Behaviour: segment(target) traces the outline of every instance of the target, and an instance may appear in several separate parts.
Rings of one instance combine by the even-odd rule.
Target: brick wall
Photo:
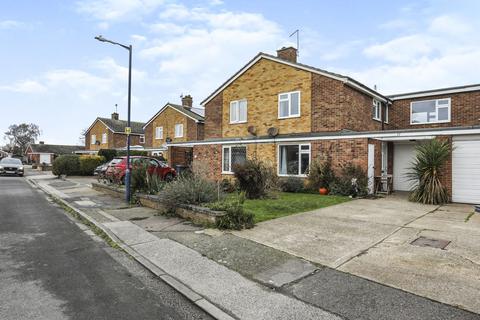
[[[359,131],[367,131],[382,130],[381,122],[372,119],[372,112],[373,98],[346,85],[340,81],[316,74],[312,74],[312,132],[337,131],[344,129]],[[385,129],[389,129],[389,125],[385,123]]]
[[[205,139],[216,138],[222,138],[222,128],[223,92],[221,92],[205,105],[205,124],[204,129]]]
[[[451,200],[452,192],[452,152],[450,152],[450,154],[446,162],[442,167],[440,171],[441,173],[441,179],[440,177],[441,182],[447,189]],[[452,137],[450,136],[440,136],[436,139],[447,140],[449,143],[451,148],[452,146]]]
[[[193,168],[200,170],[206,170],[209,178],[216,180],[222,180],[221,170],[222,154],[222,149],[221,145],[198,145],[193,147]]]
[[[390,114],[390,119],[393,127],[397,129],[414,128],[435,128],[442,127],[465,126],[480,125],[480,91],[468,92],[445,95],[441,95],[426,97],[411,99],[395,100],[393,103]],[[431,124],[420,124],[410,125],[410,103],[414,101],[419,101],[435,99],[441,99],[444,98],[451,98],[451,122],[447,123]]]
[[[112,148],[113,139],[112,138],[113,133],[101,122],[100,121],[96,121],[96,122],[91,129],[87,132],[86,131],[85,140],[85,149],[88,150],[94,150],[107,149]],[[106,133],[107,135],[107,143],[101,143],[100,145],[92,144],[91,143],[91,137],[92,135],[96,135],[96,140],[102,142],[102,134],[103,134]]]
[[[339,173],[341,167],[350,164],[357,165],[367,172],[368,164],[368,139],[353,139],[345,140],[326,140],[314,141],[311,143],[312,161],[317,160],[323,161],[330,160],[332,163],[332,167],[336,173]]]

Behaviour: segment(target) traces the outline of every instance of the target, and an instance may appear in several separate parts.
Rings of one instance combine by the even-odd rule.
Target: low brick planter
[[[175,214],[185,219],[192,221],[193,223],[205,225],[214,225],[218,219],[226,214],[222,211],[215,211],[205,207],[181,204],[175,209]],[[168,208],[163,203],[161,195],[156,195],[136,194],[139,201],[142,206],[158,210],[163,213],[167,212]],[[125,194],[125,189],[121,187],[117,187],[100,183],[93,182],[92,185],[93,189],[110,195],[119,198],[124,198]]]

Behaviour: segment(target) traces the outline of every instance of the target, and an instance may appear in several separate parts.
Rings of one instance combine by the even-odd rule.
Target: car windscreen
[[[123,159],[121,158],[114,158],[116,159],[112,159],[108,164],[109,166],[113,166],[121,162],[122,162]]]
[[[21,160],[13,158],[5,158],[1,160],[0,159],[0,164],[7,164],[20,165],[22,164]]]

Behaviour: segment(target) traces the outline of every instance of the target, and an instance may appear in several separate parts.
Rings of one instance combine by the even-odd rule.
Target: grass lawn
[[[254,213],[255,217],[255,223],[290,215],[292,214],[309,211],[345,202],[350,200],[350,198],[342,196],[324,196],[316,194],[296,193],[290,193],[280,192],[277,199],[269,199],[245,200],[244,207],[245,209]]]

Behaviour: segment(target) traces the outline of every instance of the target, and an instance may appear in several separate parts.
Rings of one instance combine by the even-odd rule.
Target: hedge
[[[53,164],[52,173],[57,176],[64,175],[70,176],[75,175],[79,175],[88,176],[93,175],[94,169],[98,166],[105,162],[105,158],[101,156],[93,156],[87,155],[83,156],[73,155],[61,155],[55,159]]]

